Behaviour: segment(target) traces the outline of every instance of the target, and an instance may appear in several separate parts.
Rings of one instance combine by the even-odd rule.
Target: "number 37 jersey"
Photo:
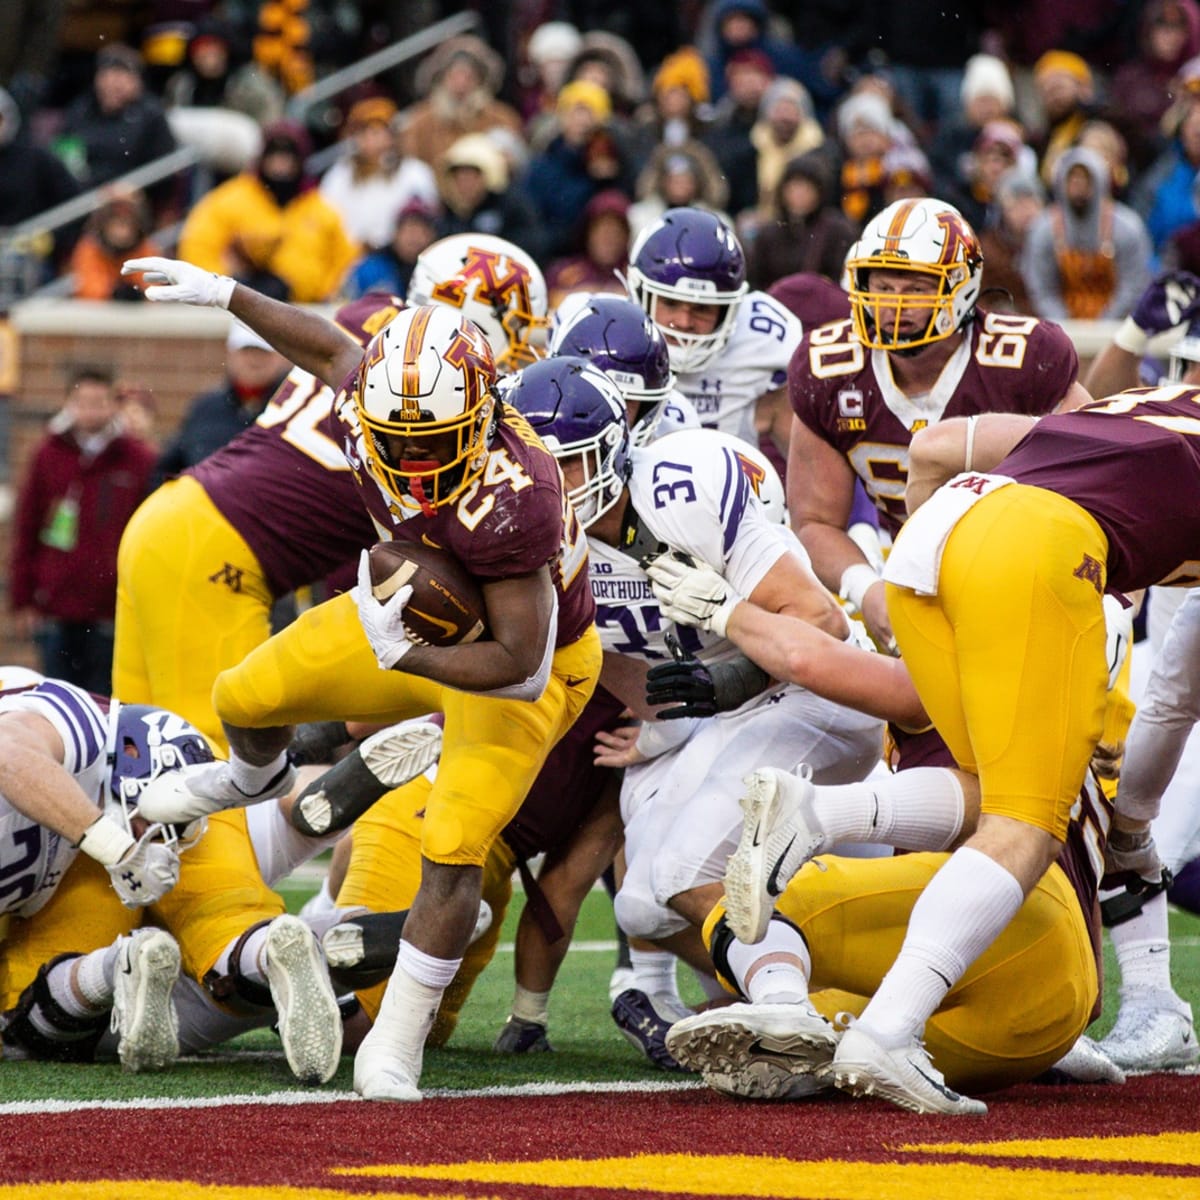
[[[808,561],[803,548],[789,530],[770,520],[755,494],[764,472],[738,439],[715,431],[689,430],[670,434],[633,453],[633,471],[629,482],[630,502],[640,525],[639,545],[684,551],[720,572],[740,595],[748,596],[783,554],[791,552]],[[732,656],[737,650],[727,639],[664,620],[649,581],[632,552],[589,539],[591,589],[596,603],[596,621],[604,650],[656,662],[671,657],[664,637],[672,631],[684,648],[708,663]]]
[[[848,460],[880,514],[881,524],[894,536],[905,519],[904,491],[907,482],[910,438],[921,429],[942,419],[992,412],[1043,415],[1057,406],[1076,378],[1078,361],[1073,345],[1059,326],[1030,317],[977,311],[966,337],[927,395],[907,397],[894,382],[887,352],[867,350],[853,333],[850,321],[836,321],[808,331],[792,360],[788,374],[789,397],[796,418]]]

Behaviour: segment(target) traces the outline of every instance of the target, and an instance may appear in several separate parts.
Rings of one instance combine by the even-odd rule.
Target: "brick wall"
[[[24,476],[29,455],[44,434],[46,421],[62,406],[69,369],[78,362],[110,365],[118,378],[144,384],[154,392],[158,409],[158,432],[163,441],[176,428],[191,398],[219,383],[224,371],[224,339],[231,319],[225,311],[142,304],[103,304],[69,301],[43,301],[17,306],[10,316],[16,361],[9,403],[9,485],[15,490]],[[0,662],[36,666],[32,645],[13,639],[9,616],[7,589],[11,520],[0,520]]]

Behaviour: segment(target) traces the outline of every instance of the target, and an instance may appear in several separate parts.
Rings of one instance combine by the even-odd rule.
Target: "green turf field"
[[[427,1052],[422,1085],[424,1089],[508,1086],[533,1082],[654,1080],[666,1078],[643,1061],[621,1036],[608,1015],[607,987],[614,960],[611,904],[603,893],[595,892],[586,901],[573,948],[564,965],[551,1002],[550,1039],[557,1053],[509,1058],[492,1054],[489,1045],[507,1014],[512,992],[512,938],[521,898],[518,893],[506,920],[499,953],[477,984],[449,1048]],[[211,1054],[187,1059],[162,1075],[124,1075],[117,1065],[54,1065],[20,1062],[2,1064],[4,1101],[52,1099],[108,1100],[144,1096],[211,1096],[273,1092],[296,1087],[273,1033],[265,1030],[249,1034]],[[1172,911],[1173,971],[1177,990],[1195,1004],[1200,998],[1200,918]],[[1090,1032],[1097,1037],[1109,1028],[1115,1012],[1116,986],[1109,989],[1103,1017]],[[345,1091],[351,1089],[351,1060],[348,1056],[327,1089]],[[684,997],[696,1003],[701,996],[686,968],[679,969]],[[294,910],[303,902],[312,885],[302,883],[287,890],[288,903]],[[1107,968],[1113,978],[1111,955],[1106,953]]]

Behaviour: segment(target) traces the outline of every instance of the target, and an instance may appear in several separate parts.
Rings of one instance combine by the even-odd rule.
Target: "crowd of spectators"
[[[106,185],[182,143],[201,153],[201,168],[138,196],[121,189],[86,225],[61,229],[45,273],[67,273],[78,297],[130,299],[136,295],[110,267],[179,222],[178,254],[292,301],[336,301],[379,286],[401,290],[416,254],[433,238],[470,231],[501,235],[524,246],[547,271],[555,298],[575,289],[612,290],[632,239],[670,205],[698,204],[726,216],[744,243],[754,287],[800,271],[839,281],[842,258],[866,221],[897,197],[933,194],[957,204],[985,244],[988,304],[1057,319],[1122,317],[1156,268],[1200,266],[1200,7],[1197,0],[944,6],[921,0],[901,4],[714,0],[650,15],[629,4],[479,5],[479,32],[448,38],[420,59],[286,120],[289,101],[315,79],[415,29],[390,5],[336,6],[325,0],[164,0],[126,8],[115,26],[112,5],[8,4],[0,34],[30,50],[0,60],[0,229],[17,224],[83,189]],[[460,6],[420,5],[425,22]]]

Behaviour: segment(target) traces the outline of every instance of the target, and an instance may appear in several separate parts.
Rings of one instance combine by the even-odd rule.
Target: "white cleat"
[[[666,1036],[666,1047],[681,1065],[701,1074],[707,1085],[724,1094],[757,1100],[791,1100],[810,1096],[829,1089],[830,1082],[825,1072],[837,1047],[839,1035],[835,1028],[809,1004],[735,1004],[693,1015],[672,1025]]]
[[[307,1085],[328,1082],[339,1066],[343,1034],[342,1018],[318,942],[309,927],[296,916],[285,914],[272,920],[265,942],[265,972],[279,1019],[279,1031],[287,1061],[294,1074]]]
[[[1106,1055],[1097,1042],[1082,1034],[1069,1051],[1050,1068],[1048,1075],[1051,1082],[1092,1084],[1099,1083],[1121,1084],[1125,1082],[1125,1072]]]
[[[389,1044],[378,1020],[360,1044],[355,1057],[354,1070],[354,1091],[367,1100],[411,1102],[420,1101],[423,1097],[418,1085],[422,1066],[423,1054],[405,1055],[395,1046]]]
[[[727,925],[741,942],[753,945],[764,938],[777,898],[802,866],[824,847],[824,837],[812,813],[813,786],[810,767],[803,763],[796,774],[773,768],[763,768],[746,777],[747,789],[740,802],[745,817],[738,847],[728,861],[725,876]]]
[[[1190,1006],[1181,1000],[1182,1009],[1165,1005],[1151,1006],[1123,998],[1116,1022],[1108,1034],[1099,1044],[1099,1049],[1113,1062],[1128,1074],[1141,1074],[1189,1068],[1200,1061],[1200,1054]]]
[[[139,929],[123,939],[116,961],[111,1027],[118,1037],[118,1054],[124,1070],[135,1073],[162,1070],[173,1064],[179,1054],[178,1019],[172,1000],[172,992],[180,972],[181,959],[178,945],[167,932],[154,928]]]
[[[138,814],[150,822],[183,823],[223,810],[242,807],[288,794],[295,783],[296,771],[289,761],[262,790],[254,794],[246,794],[233,782],[229,762],[217,762],[196,764],[161,773],[144,788],[138,800]]]
[[[988,1111],[985,1103],[959,1094],[947,1086],[943,1075],[934,1066],[921,1041],[914,1037],[905,1045],[893,1050],[888,1050],[858,1026],[852,1025],[841,1037],[830,1068],[831,1081],[840,1089],[858,1097],[876,1096],[913,1112],[958,1115],[984,1115]]]

